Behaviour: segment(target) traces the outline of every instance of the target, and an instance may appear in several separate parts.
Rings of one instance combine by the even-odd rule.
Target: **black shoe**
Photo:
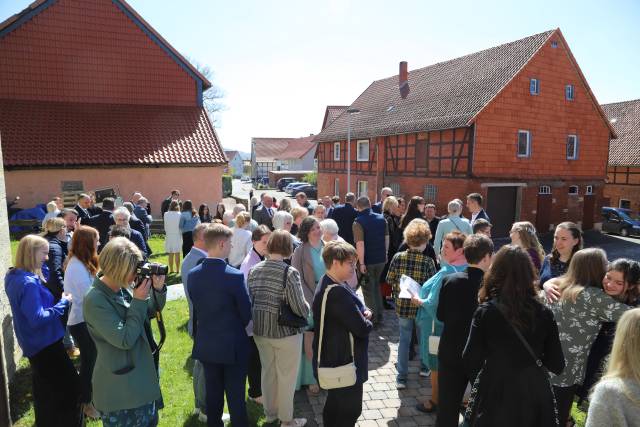
[[[388,310],[392,310],[395,309],[394,305],[385,300],[384,302],[383,300],[383,305],[384,309]]]
[[[426,401],[431,405],[428,409],[423,403],[417,403],[416,408],[419,412],[426,413],[432,413],[436,412],[437,408],[437,404],[430,400]]]

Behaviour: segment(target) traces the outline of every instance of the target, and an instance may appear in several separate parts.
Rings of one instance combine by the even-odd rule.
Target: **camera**
[[[158,263],[151,263],[143,261],[137,264],[136,273],[136,281],[135,279],[136,286],[140,284],[145,278],[149,278],[153,275],[159,276],[168,274],[168,266]]]

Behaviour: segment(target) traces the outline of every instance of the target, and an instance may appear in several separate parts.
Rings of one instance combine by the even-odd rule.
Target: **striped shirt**
[[[268,338],[283,338],[297,334],[302,333],[303,329],[293,328],[279,325],[278,320],[279,309],[283,298],[287,301],[293,312],[305,318],[309,315],[309,307],[304,297],[299,273],[294,267],[289,267],[287,275],[286,292],[284,288],[284,273],[287,266],[284,262],[267,260],[255,265],[248,274],[248,286],[252,304],[253,331],[255,335]]]

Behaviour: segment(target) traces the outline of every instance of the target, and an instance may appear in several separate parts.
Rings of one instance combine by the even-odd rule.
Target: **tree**
[[[190,57],[189,60],[200,73],[211,82],[212,86],[203,92],[203,106],[207,112],[210,119],[214,125],[218,124],[219,117],[219,113],[225,110],[226,106],[221,102],[224,97],[224,91],[213,82],[214,73],[210,66],[202,64]]]

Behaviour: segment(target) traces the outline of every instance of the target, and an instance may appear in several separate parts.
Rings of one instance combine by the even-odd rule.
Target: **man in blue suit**
[[[191,270],[201,263],[203,259],[208,256],[204,241],[204,231],[211,224],[207,223],[201,223],[196,226],[193,231],[193,238],[194,244],[190,251],[184,259],[181,266],[181,275],[186,298],[188,303],[189,313],[189,318],[187,328],[189,334],[193,339],[193,304],[188,291],[188,276]],[[192,373],[196,411],[201,421],[206,422],[206,398],[204,369],[202,363],[195,359]]]
[[[339,236],[352,245],[355,245],[354,238],[352,230],[352,226],[358,214],[354,206],[356,199],[354,193],[347,193],[345,197],[345,204],[336,206],[332,211],[331,218],[335,220],[338,226],[338,232]]]
[[[223,427],[222,417],[225,392],[232,423],[235,427],[249,427],[245,403],[245,389],[249,351],[249,340],[245,330],[251,318],[251,305],[243,274],[238,270],[227,265],[225,261],[231,249],[232,230],[222,224],[212,224],[204,230],[204,242],[208,255],[201,264],[192,269],[187,278],[188,293],[193,304],[193,325],[194,345],[191,357],[203,363],[206,383],[206,402],[208,427]]]
[[[389,187],[385,187],[381,189],[380,200],[376,203],[372,205],[371,210],[375,213],[381,214],[383,213],[382,208],[384,202],[386,198],[393,195],[393,190]]]

